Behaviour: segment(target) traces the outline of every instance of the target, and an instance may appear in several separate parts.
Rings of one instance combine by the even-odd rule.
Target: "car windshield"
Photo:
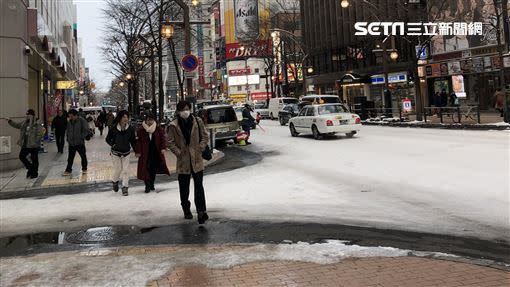
[[[207,115],[208,115],[207,119],[207,123],[209,124],[213,124],[231,122],[236,122],[237,120],[237,116],[233,108],[229,107],[230,108],[220,108],[212,109],[208,110]]]
[[[349,111],[342,105],[326,105],[324,106],[320,106],[318,107],[318,111],[319,115],[323,115],[341,113],[345,113]]]
[[[297,104],[298,102],[298,100],[296,99],[283,99],[283,103],[286,104]]]
[[[256,103],[255,105],[255,109],[263,109],[267,107],[266,104],[267,103],[262,102],[260,103]]]

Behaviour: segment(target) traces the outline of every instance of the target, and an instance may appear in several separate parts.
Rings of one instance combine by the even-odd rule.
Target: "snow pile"
[[[114,253],[102,252],[103,256],[84,256],[85,252],[69,252],[49,254],[42,254],[30,257],[3,258],[0,264],[0,269],[4,271],[0,284],[8,286],[18,277],[27,274],[37,274],[41,276],[30,283],[34,285],[47,286],[145,286],[149,281],[158,279],[177,266],[188,265],[204,265],[209,268],[222,269],[258,261],[298,261],[319,264],[330,264],[337,263],[346,258],[357,257],[400,257],[410,255],[413,251],[387,247],[364,247],[356,245],[347,245],[345,241],[329,240],[324,243],[312,244],[301,242],[295,244],[257,245],[252,246],[246,245],[221,248],[215,252],[199,247],[193,248],[186,246],[181,250],[169,252],[142,253],[138,255],[119,256]],[[421,252],[419,256],[446,256],[446,254]]]

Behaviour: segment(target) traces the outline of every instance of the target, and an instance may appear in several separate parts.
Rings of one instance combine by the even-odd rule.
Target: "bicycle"
[[[454,123],[459,123],[463,121],[461,120],[467,120],[469,119],[474,121],[478,121],[478,115],[477,106],[468,106],[464,107],[460,107],[452,113],[449,115]],[[467,108],[467,109],[464,113],[462,110],[463,108]],[[460,112],[460,117],[459,115]]]

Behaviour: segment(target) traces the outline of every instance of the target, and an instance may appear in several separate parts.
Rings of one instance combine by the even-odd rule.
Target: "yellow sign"
[[[73,89],[77,88],[77,82],[75,81],[57,81],[56,84],[56,89],[61,89],[65,90],[69,89]]]

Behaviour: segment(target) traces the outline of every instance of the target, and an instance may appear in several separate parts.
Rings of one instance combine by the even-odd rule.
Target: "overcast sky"
[[[74,2],[77,6],[78,26],[78,37],[82,38],[83,52],[86,66],[89,67],[90,72],[90,76],[95,83],[97,88],[103,91],[107,91],[110,85],[112,77],[107,70],[109,65],[103,61],[99,48],[101,41],[101,31],[103,27],[103,22],[101,10],[104,6],[104,0],[74,0]]]

